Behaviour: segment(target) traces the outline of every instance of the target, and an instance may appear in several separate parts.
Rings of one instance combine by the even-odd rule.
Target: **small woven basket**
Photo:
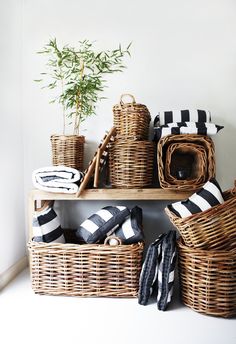
[[[192,184],[200,185],[206,181],[207,171],[206,172],[207,164],[207,156],[205,148],[203,146],[191,143],[175,143],[169,145],[167,149],[165,165],[166,167],[164,172],[166,181],[171,184],[176,184],[180,186],[182,185],[189,186],[190,190],[192,189]],[[190,172],[186,179],[182,180],[178,179],[178,170],[182,168],[184,172],[185,170]]]
[[[159,180],[161,188],[170,190],[193,191],[199,189],[206,181],[215,176],[215,154],[214,143],[210,137],[206,136],[191,134],[186,134],[182,135],[169,135],[164,137],[158,142],[157,149],[157,160]],[[190,170],[190,175],[185,179],[181,180],[177,178],[177,171],[182,168],[186,170]]]
[[[178,230],[182,238],[185,245],[192,248],[211,249],[217,250],[228,249],[236,249],[236,186],[235,188],[225,191],[223,194],[225,202],[224,203],[213,207],[208,210],[194,214],[185,218],[181,218],[177,216],[166,207],[165,210],[170,220]]]
[[[110,177],[111,185],[118,188],[141,188],[152,184],[153,172],[154,147],[152,142],[146,141],[136,141],[126,140],[128,141],[115,140],[112,144],[110,149],[109,156]]]
[[[180,239],[178,242],[180,285],[182,302],[187,306],[198,312],[209,315],[224,317],[231,317],[236,315],[236,251],[219,251],[195,249],[185,246]]]
[[[140,243],[128,245],[119,245],[115,246],[94,244],[87,244],[81,245],[75,244],[45,243],[39,243],[31,241],[28,245],[30,256],[30,260],[32,287],[35,293],[57,295],[79,296],[88,297],[94,296],[119,297],[136,297],[138,292],[138,287],[144,244]]]
[[[54,166],[62,165],[74,168],[81,171],[83,170],[84,154],[84,144],[85,140],[84,136],[72,135],[51,135],[52,155],[52,162]]]
[[[123,94],[120,100],[120,104],[114,105],[113,110],[114,126],[116,127],[117,137],[119,139],[144,140],[148,140],[149,129],[149,125],[151,118],[149,111],[145,105],[136,103],[135,98],[131,95],[127,94]],[[123,98],[127,96],[131,97],[132,101],[131,103],[124,103]]]

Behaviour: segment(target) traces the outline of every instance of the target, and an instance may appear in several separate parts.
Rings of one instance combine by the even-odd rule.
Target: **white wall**
[[[1,49],[0,58],[0,114],[1,122],[0,149],[1,162],[0,175],[0,187],[1,191],[0,204],[1,213],[0,220],[0,275],[25,255],[24,207],[23,166],[23,150],[22,121],[20,109],[21,105],[21,6],[21,2],[16,0],[0,1],[0,45]]]
[[[24,19],[23,36],[24,40],[23,55],[23,100],[25,136],[25,169],[26,191],[31,187],[31,173],[33,169],[51,163],[50,138],[51,133],[60,133],[62,127],[60,110],[57,106],[48,104],[50,93],[32,82],[44,68],[43,58],[35,53],[52,37],[56,37],[63,44],[73,44],[85,38],[97,40],[99,48],[113,48],[120,42],[125,45],[132,41],[132,58],[127,60],[127,69],[124,73],[111,76],[109,80],[109,87],[104,94],[108,99],[100,103],[97,112],[98,116],[88,120],[84,126],[87,143],[86,147],[87,161],[92,155],[98,142],[103,136],[105,130],[112,126],[112,107],[119,99],[120,94],[124,92],[134,93],[138,101],[149,106],[153,119],[158,110],[174,108],[205,108],[212,111],[213,121],[226,127],[214,139],[216,146],[217,177],[224,190],[231,186],[235,177],[236,167],[234,150],[236,122],[236,103],[235,99],[236,83],[235,63],[236,59],[236,23],[235,18],[236,2],[232,0],[179,0],[115,1],[107,0],[93,1],[63,0],[40,1],[24,0]]]

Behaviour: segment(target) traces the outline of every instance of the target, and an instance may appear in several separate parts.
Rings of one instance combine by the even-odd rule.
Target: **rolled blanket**
[[[64,166],[51,166],[47,167],[44,167],[34,170],[32,174],[32,179],[34,187],[41,190],[48,192],[61,193],[67,193],[72,194],[78,192],[78,186],[81,182],[83,178],[84,174],[76,169]]]
[[[168,135],[189,134],[209,135],[211,136],[216,134],[224,127],[213,123],[205,122],[172,122],[174,123],[169,123],[165,125],[159,126],[154,127],[154,141],[158,141],[161,138]]]
[[[210,111],[206,110],[193,109],[191,110],[179,110],[161,111],[157,113],[159,114],[155,117],[154,122],[154,127],[157,126],[161,126],[169,123],[176,122],[211,122],[211,115]]]

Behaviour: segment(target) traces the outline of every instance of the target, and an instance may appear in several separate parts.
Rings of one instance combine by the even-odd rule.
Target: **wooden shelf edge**
[[[158,188],[131,189],[108,189],[88,189],[84,190],[82,194],[78,197],[75,196],[75,194],[49,193],[43,191],[37,190],[32,190],[30,193],[30,197],[34,200],[182,200],[189,197],[193,193],[191,192],[175,191],[165,190]]]

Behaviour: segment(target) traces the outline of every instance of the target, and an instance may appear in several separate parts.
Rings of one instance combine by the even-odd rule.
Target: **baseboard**
[[[26,256],[24,256],[7,270],[0,274],[0,290],[1,290],[11,281],[25,268],[27,267],[28,263],[28,257]]]

